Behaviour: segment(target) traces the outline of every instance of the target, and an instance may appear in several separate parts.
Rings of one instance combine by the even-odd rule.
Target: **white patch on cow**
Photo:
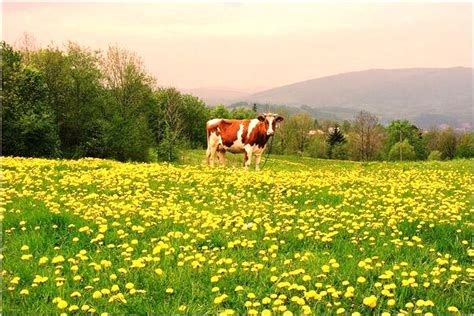
[[[207,122],[207,126],[210,126],[220,123],[220,121],[223,119],[212,119],[208,121]]]
[[[227,150],[233,153],[243,152],[244,150],[243,137],[242,139],[244,129],[244,125],[245,124],[241,123],[239,129],[237,133],[237,138],[232,145],[233,146],[227,147],[223,147]]]
[[[260,121],[257,119],[252,119],[249,124],[247,134],[247,138],[251,136],[250,135],[252,131]]]

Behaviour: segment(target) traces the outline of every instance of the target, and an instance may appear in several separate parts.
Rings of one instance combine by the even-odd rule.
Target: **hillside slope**
[[[455,68],[424,68],[402,69],[377,69],[346,73],[291,84],[264,91],[251,95],[246,99],[252,102],[294,106],[305,105],[330,112],[335,108],[340,113],[342,108],[354,113],[360,110],[367,110],[378,115],[384,120],[399,118],[407,118],[415,121],[422,125],[439,124],[444,123],[459,126],[470,124],[472,117],[472,68],[457,67]]]

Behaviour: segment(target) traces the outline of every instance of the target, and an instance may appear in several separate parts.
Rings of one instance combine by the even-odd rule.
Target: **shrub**
[[[327,158],[327,145],[325,141],[325,140],[320,137],[316,136],[312,136],[309,140],[307,149],[307,153],[308,153],[310,157],[317,158]]]
[[[441,152],[437,150],[432,150],[434,151],[431,151],[428,157],[428,160],[435,161],[437,161],[442,160],[442,156]]]
[[[415,160],[416,156],[415,151],[413,146],[409,144],[407,140],[402,141],[404,142],[398,142],[393,145],[390,150],[389,155],[389,160],[400,160],[400,158],[402,158],[401,160]],[[401,156],[400,154],[401,151]]]

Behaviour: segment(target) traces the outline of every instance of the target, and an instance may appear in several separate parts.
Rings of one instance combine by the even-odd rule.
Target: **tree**
[[[328,151],[328,157],[331,158],[335,158],[333,156],[335,148],[342,145],[346,143],[346,140],[341,130],[338,125],[335,125],[335,127],[329,130],[328,136],[326,141],[328,145],[327,149]],[[339,152],[342,149],[338,149]]]
[[[186,131],[185,116],[185,105],[183,96],[174,88],[160,88],[155,94],[156,102],[154,111],[156,120],[152,123],[156,145],[158,143],[158,155],[161,160],[168,161],[173,161],[179,159],[179,151],[184,145],[184,136]]]
[[[352,129],[353,134],[350,138],[350,143],[352,144],[354,155],[357,160],[373,160],[376,156],[381,145],[382,133],[382,129],[376,116],[362,110],[355,118]]]
[[[409,140],[403,140],[405,141],[395,143],[392,147],[389,153],[389,160],[415,160],[416,158],[416,154],[414,148],[408,141]]]
[[[345,120],[342,122],[341,129],[343,133],[349,133],[351,129],[352,125],[350,121],[349,120]]]
[[[440,130],[436,127],[432,127],[427,131],[423,134],[423,138],[426,145],[427,150],[431,152],[431,151],[438,150],[438,152],[440,148],[439,143]]]
[[[202,148],[206,146],[207,142],[206,131],[205,129],[206,123],[210,118],[210,110],[203,101],[198,98],[187,94],[182,96],[184,109],[183,114],[183,118],[185,125],[184,132],[189,140],[190,144],[192,148]]]
[[[447,129],[442,130],[439,136],[439,147],[441,152],[441,156],[443,160],[450,159],[454,158],[456,154],[456,148],[457,144],[456,135],[453,129],[451,128],[447,128]]]
[[[234,119],[252,119],[257,117],[257,115],[254,111],[244,107],[237,107],[233,109],[232,110],[230,116]]]
[[[307,150],[306,150],[310,157],[317,158],[327,158],[327,144],[323,135],[315,134],[317,135],[312,135],[309,139],[308,143]]]
[[[107,147],[109,154],[116,159],[121,160],[138,160],[143,161],[147,160],[149,148],[154,145],[152,133],[149,127],[146,115],[152,103],[154,79],[149,75],[144,68],[141,60],[135,54],[117,47],[111,46],[102,62],[102,68],[107,96],[107,105],[105,109],[107,120],[105,131],[107,135],[106,139]]]
[[[231,118],[231,114],[227,108],[224,105],[220,104],[215,107],[211,109],[210,114],[211,118],[220,118],[229,119]]]
[[[253,103],[252,110],[255,114],[256,113],[258,112],[257,109],[257,104],[255,103]]]
[[[1,50],[2,56],[2,72],[3,76],[1,100],[2,104],[2,155],[49,157],[59,155],[59,140],[55,122],[54,114],[47,101],[47,90],[42,72],[30,65],[23,65],[22,54],[4,42],[2,42]]]
[[[431,161],[435,161],[442,160],[441,156],[442,156],[440,151],[436,150],[432,150],[434,151],[431,151],[427,159]]]
[[[459,158],[470,158],[474,157],[474,136],[472,132],[466,132],[462,134],[461,134],[458,141],[455,156]]]
[[[286,138],[286,153],[297,153],[302,154],[306,149],[310,137],[309,132],[313,126],[313,120],[309,114],[305,113],[300,113],[291,116],[286,122],[283,129],[276,132],[281,136]]]
[[[385,151],[387,155],[395,143],[400,142],[406,139],[410,145],[412,145],[416,154],[416,159],[423,160],[427,159],[428,151],[426,145],[421,132],[417,127],[406,120],[396,120],[391,122],[389,126],[386,128],[387,136],[385,142]],[[403,160],[403,152],[400,152],[401,155],[400,160]]]

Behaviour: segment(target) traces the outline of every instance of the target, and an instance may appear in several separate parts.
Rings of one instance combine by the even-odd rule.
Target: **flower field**
[[[401,163],[359,163],[290,158],[276,158],[264,171],[256,172],[229,167],[210,169],[199,164],[183,165],[122,163],[96,159],[83,159],[76,161],[17,158],[2,158],[2,270],[3,312],[23,314],[130,314],[247,314],[251,315],[334,314],[440,314],[473,313],[472,300],[474,270],[472,264],[474,253],[471,237],[473,228],[471,199],[472,161]]]

